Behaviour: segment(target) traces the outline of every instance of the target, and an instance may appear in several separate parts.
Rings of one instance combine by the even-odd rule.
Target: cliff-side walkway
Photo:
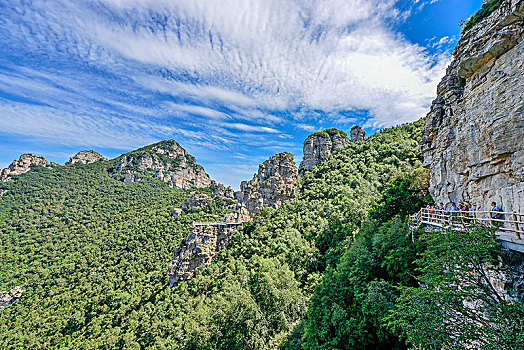
[[[497,219],[491,217],[492,211],[456,211],[422,208],[420,211],[410,216],[410,224],[413,229],[423,226],[429,229],[433,228],[438,230],[447,229],[463,229],[474,224],[480,224],[486,226],[497,228],[496,235],[501,242],[502,246],[507,249],[524,253],[524,240],[521,235],[524,235],[524,214],[512,212],[495,212],[502,217]]]

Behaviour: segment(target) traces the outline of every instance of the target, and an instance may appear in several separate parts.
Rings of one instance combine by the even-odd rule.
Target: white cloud
[[[160,0],[94,0],[87,2],[63,0],[26,2],[15,0],[3,6],[0,44],[13,52],[24,49],[28,56],[47,57],[41,64],[9,62],[7,70],[0,67],[0,91],[7,91],[25,101],[16,103],[0,99],[0,127],[5,132],[42,138],[70,144],[88,144],[101,143],[108,147],[123,148],[145,144],[163,137],[179,137],[203,157],[209,157],[207,150],[228,150],[240,153],[248,147],[267,148],[300,147],[302,140],[288,140],[288,129],[315,131],[318,125],[347,124],[356,120],[350,112],[366,111],[367,127],[383,127],[416,120],[425,114],[435,94],[436,87],[450,58],[448,53],[432,56],[422,47],[411,43],[394,31],[395,24],[434,0],[313,0],[291,1],[269,0],[200,0],[182,1]],[[443,37],[435,45],[443,48],[453,39]]]
[[[232,123],[230,124],[221,124],[226,128],[239,130],[246,131],[260,132],[273,133],[277,133],[281,132],[275,129],[262,126],[255,126],[239,123]]]
[[[107,15],[102,14],[100,8],[89,7],[84,3],[58,2],[53,6],[46,2],[35,2],[47,24],[31,24],[37,32],[55,31],[56,45],[62,45],[58,41],[65,37],[69,50],[98,53],[96,59],[104,58],[112,63],[120,61],[128,67],[134,63],[150,66],[152,70],[166,70],[173,73],[176,77],[165,79],[154,73],[139,78],[147,87],[175,95],[192,95],[196,100],[203,97],[245,106],[278,109],[291,109],[301,106],[330,112],[336,110],[366,109],[372,112],[372,125],[384,126],[419,118],[427,108],[449,57],[445,55],[432,57],[419,46],[411,44],[391,31],[384,20],[401,16],[394,6],[398,1],[360,0],[347,1],[339,0],[285,2],[274,0],[215,1],[197,0],[182,2],[137,0],[133,1],[108,0],[97,2],[108,7]],[[175,81],[180,74],[194,78],[202,83]]]

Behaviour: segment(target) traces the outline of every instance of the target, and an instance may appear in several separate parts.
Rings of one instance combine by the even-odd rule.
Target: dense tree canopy
[[[429,272],[416,270],[414,261],[423,255],[429,240],[412,240],[404,219],[408,213],[427,203],[427,172],[421,168],[421,155],[418,149],[422,121],[414,123],[387,129],[338,151],[300,180],[300,196],[277,209],[266,208],[250,223],[233,236],[228,248],[220,251],[210,264],[198,268],[193,279],[170,289],[167,283],[166,269],[174,250],[187,235],[190,222],[198,220],[212,220],[229,211],[227,201],[218,200],[202,209],[190,208],[180,217],[173,217],[170,211],[187,197],[188,192],[171,188],[156,179],[144,177],[142,181],[125,185],[121,174],[110,172],[111,162],[101,161],[88,165],[78,164],[50,169],[38,167],[0,186],[7,194],[0,198],[0,291],[19,285],[24,289],[23,298],[0,312],[0,348],[60,347],[65,348],[266,349],[376,349],[407,348],[404,337],[414,345],[423,334],[410,331],[404,318],[395,323],[387,316],[409,306],[408,290],[420,291],[417,278]],[[406,309],[406,317],[416,317]]]

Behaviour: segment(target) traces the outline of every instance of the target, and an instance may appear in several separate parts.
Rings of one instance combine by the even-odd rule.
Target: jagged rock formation
[[[123,182],[127,184],[139,181],[140,180],[136,178],[134,174],[133,174],[128,170],[125,175]]]
[[[69,165],[77,163],[88,164],[93,163],[96,161],[101,160],[99,159],[105,160],[105,158],[100,154],[99,153],[92,150],[84,150],[86,151],[81,151],[72,157],[70,157],[69,161],[66,162],[65,165]]]
[[[197,267],[203,264],[209,264],[219,250],[227,246],[238,225],[224,223],[220,224],[218,223],[214,225],[197,225],[193,224],[190,230],[191,233],[186,240],[180,247],[175,250],[174,256],[168,268],[169,286],[173,287],[177,285],[181,282],[187,281],[192,278]]]
[[[299,170],[300,177],[304,175],[306,171],[310,171],[328,158],[331,153],[340,148],[344,148],[350,144],[350,140],[344,131],[333,128],[314,133],[308,136],[304,142],[303,149],[303,159],[300,165]]]
[[[196,163],[196,159],[192,156],[174,140],[164,141],[124,154],[117,158],[117,164],[110,170],[114,172],[126,172],[124,182],[127,183],[135,182],[146,176],[152,176],[158,178],[174,187],[185,189],[194,187],[199,188],[210,187],[211,181],[202,166]]]
[[[239,201],[245,205],[250,214],[257,213],[264,206],[270,206],[276,208],[280,207],[284,202],[296,197],[298,193],[298,188],[297,184],[298,176],[298,171],[292,154],[285,152],[273,156],[260,165],[258,171],[251,180],[242,182],[240,186],[240,192],[237,197]]]
[[[211,183],[210,187],[215,195],[233,199],[234,197],[235,199],[235,193],[231,187],[229,185],[227,188],[222,184],[212,180]]]
[[[366,135],[366,132],[358,125],[354,125],[351,129],[350,133],[351,137],[351,142],[357,142],[365,139]]]
[[[299,168],[299,175],[303,176],[305,172],[310,171],[316,166],[323,162],[334,152],[338,149],[346,147],[352,142],[357,142],[366,138],[366,132],[358,125],[356,125],[351,128],[351,140],[344,131],[334,128],[327,129],[321,132],[314,133],[308,136],[305,141],[303,147],[303,159]]]
[[[204,193],[191,192],[187,198],[181,203],[180,208],[183,209],[190,207],[195,207],[202,208],[206,205],[213,201],[213,198]]]
[[[175,252],[168,269],[169,282],[170,288],[192,278],[197,267],[203,264],[208,264],[220,249],[227,246],[238,226],[251,219],[252,215],[256,213],[264,206],[271,206],[277,208],[284,202],[296,197],[298,192],[297,182],[298,178],[298,171],[291,154],[284,152],[272,157],[259,166],[259,170],[250,181],[242,181],[241,189],[237,196],[238,201],[235,206],[234,213],[226,214],[221,222],[208,223],[202,224],[194,223],[190,229],[191,233],[186,240]],[[203,206],[214,199],[205,194],[191,193],[181,206],[185,208],[197,206]],[[180,208],[176,208],[172,213],[176,217],[183,212]],[[224,192],[220,190],[220,195]]]
[[[18,175],[28,172],[31,168],[32,165],[41,165],[45,167],[49,167],[58,165],[59,164],[47,161],[44,157],[38,156],[31,154],[22,154],[18,160],[14,160],[7,168],[3,169],[0,175],[0,181],[7,181],[11,179],[10,175],[11,176]]]
[[[20,286],[16,286],[16,287],[9,291],[4,291],[0,292],[0,310],[10,305],[20,298],[22,295],[23,291]]]
[[[524,212],[524,42],[523,38],[524,0],[505,0],[498,9],[463,34],[454,51],[454,59],[437,89],[437,95],[427,116],[421,146],[425,166],[431,170],[430,191],[436,203],[467,200],[477,209],[488,209],[490,201],[496,201],[504,211]]]
[[[524,255],[518,252],[506,252],[499,260],[498,264],[494,265],[490,263],[485,263],[484,266],[486,273],[486,277],[493,288],[501,297],[507,300],[512,300],[520,303],[524,303],[524,290],[522,287],[524,284]]]
[[[246,222],[251,220],[251,215],[249,211],[246,206],[242,203],[241,202],[237,202],[234,209],[235,209],[234,213],[226,214],[223,219],[223,222],[228,223],[239,223]]]

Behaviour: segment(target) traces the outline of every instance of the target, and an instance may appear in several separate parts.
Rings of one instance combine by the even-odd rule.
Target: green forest
[[[0,291],[21,285],[25,292],[19,301],[0,311],[0,349],[35,348],[130,349],[461,349],[465,344],[484,349],[518,349],[524,342],[524,309],[487,291],[483,278],[471,282],[471,289],[448,288],[471,275],[472,268],[502,258],[492,231],[480,227],[461,234],[432,235],[409,230],[407,215],[432,202],[428,192],[428,174],[418,148],[424,122],[420,121],[387,129],[333,153],[331,157],[299,180],[300,196],[277,209],[266,208],[233,236],[228,248],[221,250],[209,265],[198,267],[194,279],[169,289],[166,272],[173,252],[188,235],[191,222],[210,220],[229,211],[227,204],[216,200],[211,206],[175,217],[170,214],[191,192],[172,188],[158,179],[146,178],[139,182],[124,185],[121,174],[110,173],[111,161],[51,168],[37,167],[0,186],[7,193],[0,198]],[[465,298],[486,302],[483,315],[469,314],[463,303]],[[447,320],[464,313],[461,323],[448,327]]]

